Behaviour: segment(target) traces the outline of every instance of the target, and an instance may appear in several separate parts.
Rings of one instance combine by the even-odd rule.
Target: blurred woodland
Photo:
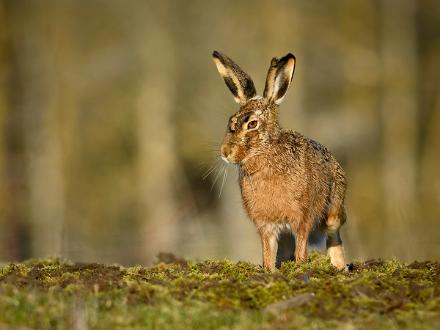
[[[297,59],[294,81],[280,110],[282,126],[297,130],[327,146],[346,169],[349,185],[347,196],[348,221],[342,231],[348,258],[397,257],[402,261],[440,257],[440,1],[393,0],[279,1],[252,0],[236,1],[0,0],[0,260],[14,260],[51,255],[59,255],[77,261],[90,261],[150,264],[159,251],[168,251],[190,258],[224,258],[261,262],[260,242],[255,229],[242,210],[235,167],[227,168],[219,160],[219,149],[229,116],[238,109],[210,57],[214,49],[225,52],[251,75],[261,94],[271,57],[293,52]],[[218,162],[217,168],[204,179],[204,173]]]

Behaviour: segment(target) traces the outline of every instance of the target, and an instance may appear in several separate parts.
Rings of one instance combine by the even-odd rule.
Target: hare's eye
[[[254,129],[257,125],[257,120],[253,120],[249,122],[247,126],[248,129]]]

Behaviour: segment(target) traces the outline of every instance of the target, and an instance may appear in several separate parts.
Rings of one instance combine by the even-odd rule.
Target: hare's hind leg
[[[327,248],[327,252],[333,265],[340,270],[345,269],[345,259],[344,252],[340,235],[339,230],[346,220],[346,216],[344,208],[340,207],[336,212],[330,212],[326,220],[326,224],[327,242],[326,244]]]

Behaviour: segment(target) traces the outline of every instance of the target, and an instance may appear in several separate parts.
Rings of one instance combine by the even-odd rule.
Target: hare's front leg
[[[261,239],[262,245],[263,263],[263,267],[268,270],[271,271],[275,270],[275,264],[277,245],[277,238],[278,232],[273,224],[257,224],[258,229]]]

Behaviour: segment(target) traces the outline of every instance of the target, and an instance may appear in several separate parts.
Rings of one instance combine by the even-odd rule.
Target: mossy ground
[[[377,329],[389,328],[440,329],[440,262],[416,262],[406,265],[394,260],[390,261],[373,260],[354,263],[353,272],[339,272],[331,266],[326,256],[314,252],[307,264],[284,263],[280,269],[272,273],[266,272],[259,266],[244,262],[216,261],[211,260],[195,262],[178,259],[170,255],[162,255],[158,264],[149,268],[137,266],[129,268],[97,264],[77,264],[58,259],[34,260],[18,264],[9,264],[0,268],[0,329],[18,328],[55,329],[188,329],[231,328],[292,329],[299,328],[328,329],[341,328],[356,329],[360,328]]]

